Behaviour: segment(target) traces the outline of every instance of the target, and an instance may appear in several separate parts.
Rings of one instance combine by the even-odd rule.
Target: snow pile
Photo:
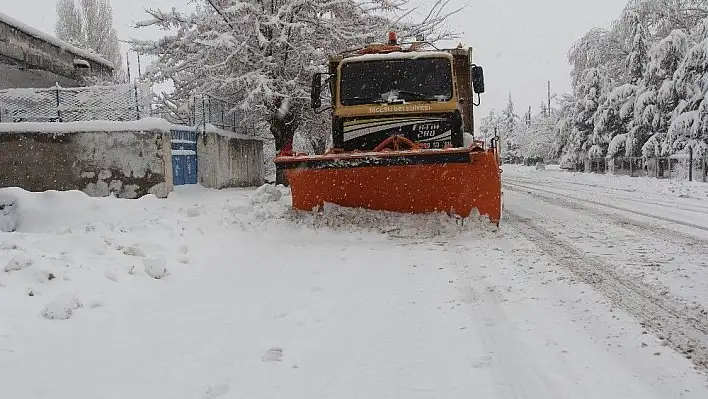
[[[217,385],[213,386],[209,386],[206,390],[204,398],[207,399],[214,399],[222,396],[229,392],[230,389],[228,385]]]
[[[33,264],[33,260],[23,255],[16,255],[8,262],[4,269],[5,272],[19,271],[25,269],[29,267]]]
[[[298,225],[305,225],[317,229],[325,228],[334,231],[342,231],[359,233],[364,232],[373,232],[396,238],[426,239],[456,235],[465,231],[495,231],[497,227],[490,223],[488,218],[479,216],[479,212],[473,212],[469,217],[464,219],[452,217],[445,213],[411,214],[344,207],[326,202],[323,208],[316,212],[307,212],[291,210],[285,214],[289,221]]]
[[[73,295],[65,293],[56,298],[47,305],[42,312],[42,316],[51,320],[65,320],[71,318],[75,310],[77,310],[84,305]]]
[[[470,231],[496,231],[497,227],[489,222],[488,217],[480,216],[476,210],[467,218],[452,217],[445,213],[413,214],[345,207],[334,204],[327,203],[320,209],[313,211],[303,211],[292,208],[289,188],[279,185],[265,184],[254,191],[246,201],[242,198],[227,198],[222,208],[225,214],[222,222],[246,232],[252,233],[275,232],[280,235],[285,231],[296,231],[298,235],[303,231],[351,233],[358,235],[371,233],[391,238],[414,238],[427,239],[435,237],[447,237]]]
[[[281,199],[282,195],[281,191],[273,185],[269,184],[265,184],[258,188],[252,198],[253,204],[259,204],[279,201]]]
[[[0,232],[11,232],[16,230],[19,222],[17,199],[13,194],[4,190],[0,190]]]
[[[163,256],[158,258],[147,258],[143,259],[146,274],[155,279],[161,279],[167,275],[167,261]]]
[[[270,348],[260,359],[264,362],[280,362],[282,361],[283,353],[283,349],[281,348]]]

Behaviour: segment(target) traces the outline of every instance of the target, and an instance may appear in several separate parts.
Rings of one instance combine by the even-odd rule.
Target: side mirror
[[[317,73],[312,76],[311,91],[311,107],[316,110],[322,106],[321,95],[321,74]]]
[[[473,88],[476,93],[480,94],[485,92],[485,88],[483,68],[481,66],[473,65],[472,68],[472,78]]]

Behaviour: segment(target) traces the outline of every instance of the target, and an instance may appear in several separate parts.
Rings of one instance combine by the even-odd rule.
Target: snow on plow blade
[[[279,167],[285,170],[291,188],[293,205],[296,209],[311,211],[327,202],[342,206],[408,213],[421,213],[444,212],[466,217],[476,208],[480,214],[488,216],[491,222],[498,225],[501,215],[501,189],[500,172],[495,152],[490,150],[458,148],[442,150],[419,150],[361,153],[331,154],[315,156],[279,156],[274,160]]]

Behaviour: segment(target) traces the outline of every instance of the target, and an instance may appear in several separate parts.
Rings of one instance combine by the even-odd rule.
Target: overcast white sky
[[[531,105],[536,113],[546,97],[546,82],[551,80],[553,93],[562,93],[570,90],[569,71],[566,54],[573,42],[594,26],[606,26],[617,17],[626,4],[627,0],[452,0],[451,3],[469,4],[466,10],[453,17],[449,24],[463,33],[463,43],[474,48],[476,62],[485,68],[487,92],[482,98],[481,114],[486,114],[491,108],[502,109],[505,105],[510,92],[513,96],[519,115]],[[131,22],[145,18],[144,7],[184,9],[189,0],[112,0],[115,22],[119,35],[122,39],[149,34],[154,37],[159,31],[136,30],[130,27]],[[0,9],[5,13],[40,30],[54,34],[56,0],[0,0]],[[423,0],[412,0],[423,5],[430,2]],[[135,64],[134,54],[130,63]]]

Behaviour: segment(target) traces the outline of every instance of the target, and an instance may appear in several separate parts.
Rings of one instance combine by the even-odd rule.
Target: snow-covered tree
[[[518,146],[518,151],[520,156],[525,159],[537,159],[550,160],[554,158],[554,122],[552,118],[548,116],[546,110],[542,107],[541,112],[534,115],[531,110],[527,113],[528,123],[519,129],[515,137],[515,142]]]
[[[626,72],[629,83],[635,85],[639,84],[643,77],[648,58],[648,42],[647,33],[642,20],[637,12],[633,10],[630,10],[625,13],[624,20],[625,26],[628,30],[626,40],[627,44],[628,54],[625,59]]]
[[[666,37],[674,30],[681,30],[688,32],[700,23],[704,19],[708,17],[708,2],[705,0],[631,0],[626,8],[636,11],[645,23],[650,35],[650,41],[654,43]]]
[[[604,100],[604,92],[606,89],[606,72],[600,68],[590,68],[585,71],[578,87],[576,95],[577,99],[574,112],[574,122],[575,126],[565,149],[570,152],[570,160],[574,162],[579,162],[587,157],[591,144],[591,138],[594,131],[594,124],[596,112]]]
[[[487,140],[495,136],[498,132],[499,127],[500,123],[500,117],[493,108],[489,113],[489,114],[481,118],[480,125],[480,132]]]
[[[683,60],[674,74],[673,82],[677,95],[680,99],[674,113],[674,117],[662,146],[662,153],[673,153],[682,151],[690,146],[702,153],[708,145],[708,19],[697,27],[694,33],[694,38],[700,41],[688,50]]]
[[[634,114],[634,106],[637,86],[628,83],[614,89],[611,93],[609,93],[602,104],[595,112],[594,127],[592,138],[592,145],[589,155],[592,157],[615,156],[617,147],[613,145],[613,150],[608,152],[609,145],[616,136],[621,136],[626,140],[628,132],[629,132]]]
[[[122,59],[118,37],[113,24],[113,13],[110,0],[78,0],[78,4],[73,0],[58,0],[56,4],[57,20],[55,27],[55,34],[60,39],[78,47],[100,55],[112,63],[115,69],[115,81],[123,81],[122,64]]]
[[[80,10],[76,6],[75,0],[58,0],[56,5],[57,19],[55,27],[55,33],[58,38],[76,46],[84,46],[83,22]]]
[[[699,150],[708,146],[708,104],[705,100],[708,89],[708,0],[631,0],[620,16],[608,29],[594,28],[574,44],[568,55],[572,68],[571,75],[575,105],[571,111],[566,107],[555,128],[557,148],[568,162],[578,161],[586,156],[605,156],[625,155],[664,156],[685,150],[689,147]],[[569,118],[575,121],[570,129]],[[593,132],[588,141],[587,132]]]
[[[523,159],[523,155],[520,150],[519,141],[517,136],[520,132],[521,122],[521,118],[515,113],[515,105],[511,94],[510,92],[506,107],[503,109],[499,118],[499,128],[498,132],[502,142],[502,152],[509,156],[520,159]]]
[[[619,34],[616,29],[610,30],[599,28],[594,28],[574,44],[571,48],[568,54],[568,59],[572,67],[571,74],[572,83],[573,87],[578,87],[582,82],[588,70],[596,68],[602,68],[606,76],[616,81],[620,81],[626,69],[625,64],[625,59],[627,55],[627,51],[622,46],[622,41]]]
[[[558,101],[559,105],[558,110],[553,113],[553,117],[550,122],[553,127],[553,138],[551,158],[568,161],[571,157],[571,151],[567,150],[571,136],[575,136],[575,108],[577,100],[574,96],[566,94],[560,97]]]
[[[681,30],[673,30],[667,37],[661,40],[652,47],[649,54],[650,58],[643,83],[640,87],[635,105],[634,120],[634,127],[632,133],[634,143],[641,143],[643,138],[647,137],[642,146],[642,155],[647,156],[654,156],[665,155],[661,149],[672,120],[674,110],[679,106],[679,98],[673,78],[687,51],[688,38],[685,32]],[[634,155],[639,155],[635,148]]]
[[[515,112],[515,106],[511,93],[509,95],[506,107],[503,110],[501,114],[501,123],[500,127],[504,135],[510,137],[514,135],[518,128],[520,123],[520,118]]]

